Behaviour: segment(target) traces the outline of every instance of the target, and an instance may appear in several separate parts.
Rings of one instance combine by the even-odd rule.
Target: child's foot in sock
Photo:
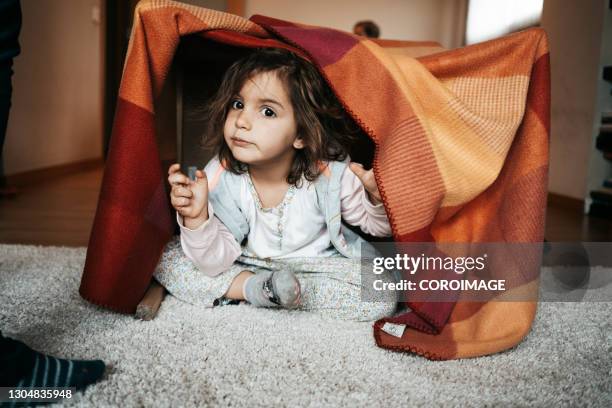
[[[245,299],[254,306],[261,307],[270,307],[281,306],[285,308],[293,308],[298,306],[301,298],[301,294],[300,285],[294,273],[290,271],[282,270],[284,271],[266,272],[261,272],[250,277],[245,281],[243,291]]]
[[[33,350],[32,351],[35,355],[35,360],[33,370],[20,380],[16,387],[75,387],[77,391],[85,389],[89,385],[99,380],[105,372],[105,365],[103,361],[99,360],[70,360],[58,358],[43,354]]]

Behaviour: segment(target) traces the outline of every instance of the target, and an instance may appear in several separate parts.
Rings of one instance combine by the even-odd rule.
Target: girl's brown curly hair
[[[233,155],[224,138],[223,130],[226,117],[234,96],[239,93],[244,83],[253,76],[260,73],[273,72],[277,74],[279,79],[284,82],[294,111],[298,134],[304,143],[304,148],[297,149],[291,170],[287,178],[287,183],[299,186],[302,176],[309,181],[314,181],[320,174],[319,164],[321,161],[344,160],[347,156],[349,147],[356,139],[359,128],[345,112],[315,67],[309,62],[287,50],[272,48],[261,48],[256,50],[231,65],[225,73],[220,87],[208,106],[205,114],[208,121],[202,139],[202,146],[213,147],[221,162],[226,164],[229,170],[236,174],[243,174],[247,169],[247,165],[238,161]]]

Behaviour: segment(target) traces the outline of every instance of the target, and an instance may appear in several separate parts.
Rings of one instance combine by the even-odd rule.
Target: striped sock
[[[70,360],[57,358],[34,351],[36,355],[33,369],[31,373],[22,378],[16,387],[75,387],[77,391],[86,388],[88,385],[97,381],[102,377],[105,369],[105,365],[103,361],[99,360],[86,361],[82,360]]]

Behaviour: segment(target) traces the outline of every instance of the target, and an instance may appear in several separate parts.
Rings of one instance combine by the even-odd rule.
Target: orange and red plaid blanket
[[[149,284],[154,268],[174,229],[164,185],[165,178],[155,140],[154,101],[160,93],[182,36],[195,34],[227,44],[243,47],[282,47],[296,50],[309,58],[320,70],[349,114],[375,143],[374,170],[396,241],[473,242],[541,242],[543,235],[548,166],[549,114],[549,56],[545,33],[537,27],[488,42],[453,50],[443,50],[437,43],[370,40],[332,29],[303,25],[260,16],[249,19],[168,0],[144,1],[137,6],[118,101],[109,153],[80,289],[81,295],[91,302],[120,312],[133,313]],[[536,312],[536,301],[508,302],[498,301],[483,302],[408,302],[411,312],[378,321],[373,328],[377,345],[390,349],[414,352],[431,359],[457,359],[494,353],[517,345],[529,331]],[[380,330],[385,322],[403,323],[408,327],[400,338]]]

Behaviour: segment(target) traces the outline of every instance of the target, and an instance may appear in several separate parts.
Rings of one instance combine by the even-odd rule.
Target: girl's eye
[[[232,110],[233,109],[242,109],[244,107],[241,101],[237,100],[233,100],[231,103]]]
[[[276,115],[276,113],[271,109],[267,107],[265,107],[260,111],[265,115],[263,116],[270,117],[275,117]]]

